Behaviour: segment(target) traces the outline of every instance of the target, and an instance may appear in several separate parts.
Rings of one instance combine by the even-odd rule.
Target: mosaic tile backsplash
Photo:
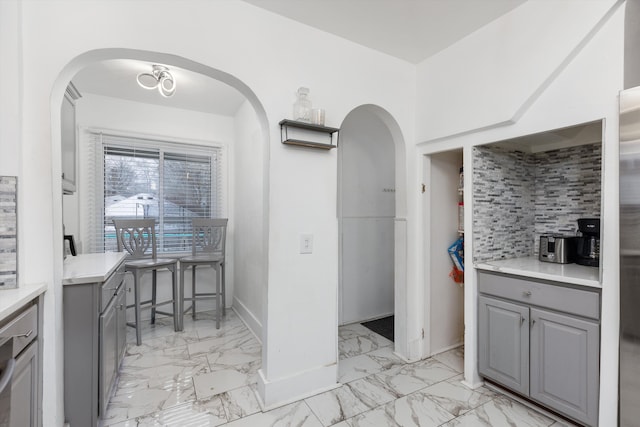
[[[17,280],[17,178],[10,176],[0,176],[0,289],[9,289],[16,288],[18,283]]]
[[[473,147],[473,197],[474,203],[473,222],[474,262],[478,262],[538,255],[539,236],[543,234],[576,234],[578,217],[600,217],[601,207],[601,143],[593,144],[532,154],[509,150],[499,146]]]

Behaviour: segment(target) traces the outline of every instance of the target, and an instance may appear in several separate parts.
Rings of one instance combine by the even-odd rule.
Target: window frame
[[[209,141],[198,141],[175,138],[135,134],[131,132],[118,132],[99,129],[85,128],[85,134],[91,147],[88,154],[89,162],[94,164],[93,172],[89,170],[94,182],[89,186],[88,191],[93,191],[95,197],[89,197],[87,211],[94,213],[87,216],[93,217],[86,226],[88,233],[88,246],[90,252],[105,252],[105,146],[131,149],[131,143],[141,150],[158,150],[158,189],[159,215],[156,222],[157,244],[158,253],[166,256],[171,254],[182,255],[190,252],[190,246],[180,251],[164,251],[165,238],[163,230],[165,219],[160,213],[164,211],[163,200],[165,190],[164,177],[164,153],[179,154],[210,157],[211,166],[211,185],[209,189],[212,209],[210,213],[212,217],[227,217],[228,195],[228,150],[225,144]],[[217,209],[213,208],[217,202]]]

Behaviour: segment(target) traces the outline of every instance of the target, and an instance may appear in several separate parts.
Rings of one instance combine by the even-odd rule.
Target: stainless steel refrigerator
[[[640,86],[622,91],[620,95],[620,267],[620,360],[619,383],[619,417],[621,427],[640,427]]]

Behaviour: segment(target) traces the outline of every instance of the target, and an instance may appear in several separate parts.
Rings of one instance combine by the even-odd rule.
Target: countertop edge
[[[490,262],[484,262],[480,263],[475,263],[474,267],[479,270],[495,272],[514,275],[529,278],[533,278],[557,282],[582,286],[599,289],[603,289],[601,283],[597,280],[592,280],[557,274],[546,273],[511,267],[491,264]]]
[[[44,293],[47,289],[47,283],[37,283],[35,284],[26,284],[14,289],[6,289],[0,290],[0,320],[3,320],[15,312],[29,302]]]
[[[106,253],[78,255],[65,261],[62,283],[63,287],[65,286],[87,284],[105,281],[117,268],[127,255],[122,252],[108,252]]]

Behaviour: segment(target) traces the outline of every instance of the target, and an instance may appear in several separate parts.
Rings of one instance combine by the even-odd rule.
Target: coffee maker
[[[577,239],[576,263],[582,265],[595,267],[599,267],[600,241],[600,218],[581,218],[577,220],[578,224],[578,229],[581,234]]]

